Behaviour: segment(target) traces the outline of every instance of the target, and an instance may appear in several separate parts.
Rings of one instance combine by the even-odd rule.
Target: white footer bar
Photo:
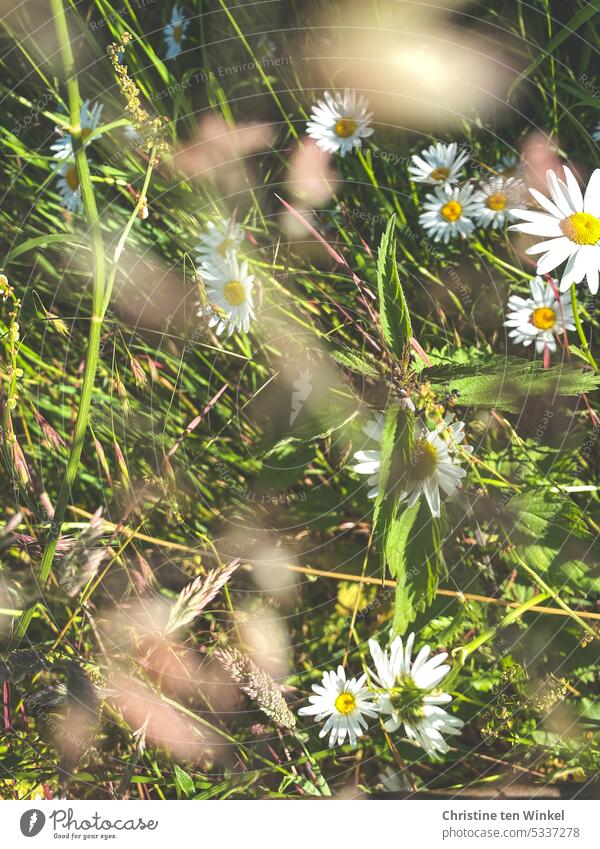
[[[0,801],[1,846],[38,848],[71,844],[124,847],[176,847],[173,841],[180,840],[191,846],[209,846],[213,849],[240,847],[244,849],[304,849],[308,846],[323,847],[388,845],[393,849],[412,846],[416,849],[431,849],[461,847],[498,847],[519,849],[559,847],[563,849],[596,849],[600,845],[597,801],[550,801],[514,802],[369,800],[265,801],[65,801]]]

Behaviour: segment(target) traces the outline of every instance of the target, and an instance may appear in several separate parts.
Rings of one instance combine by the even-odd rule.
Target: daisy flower
[[[371,488],[368,493],[368,498],[375,499],[378,493],[381,452],[379,449],[371,449],[367,450],[361,450],[354,453],[354,458],[358,461],[356,465],[350,468],[355,472],[359,474],[368,475],[367,483]],[[363,428],[363,433],[369,438],[380,443],[382,437],[385,419],[384,414],[380,412],[376,412],[374,418],[369,420]]]
[[[478,204],[475,214],[476,224],[493,229],[501,228],[511,217],[508,207],[521,200],[521,182],[512,177],[494,176],[487,181],[480,183],[479,190],[475,192],[474,198]]]
[[[405,488],[399,493],[399,500],[408,500],[408,506],[413,506],[423,493],[433,517],[439,517],[441,509],[440,500],[440,489],[448,496],[452,496],[460,486],[460,481],[466,474],[466,470],[459,466],[453,455],[464,437],[464,422],[460,421],[452,423],[452,417],[447,417],[439,427],[432,431],[423,426],[420,434],[416,439],[404,480]],[[469,455],[472,451],[472,446],[462,445],[461,450]],[[441,433],[445,433],[446,439],[442,438]]]
[[[537,263],[537,275],[544,275],[567,261],[560,283],[560,290],[564,292],[573,284],[578,284],[585,276],[592,295],[597,293],[599,285],[600,253],[600,169],[596,169],[591,176],[584,196],[570,168],[563,166],[565,181],[559,179],[554,171],[547,171],[547,184],[551,199],[532,187],[528,190],[544,211],[521,209],[510,210],[515,217],[523,219],[522,223],[512,225],[510,229],[547,238],[527,249],[526,253],[532,255],[542,254]]]
[[[433,517],[439,517],[441,509],[440,498],[440,489],[448,496],[453,495],[460,485],[460,480],[466,475],[466,471],[458,465],[453,455],[464,437],[464,422],[453,422],[450,416],[436,430],[430,431],[423,426],[415,441],[412,454],[404,476],[404,487],[399,494],[399,500],[408,500],[408,506],[413,506],[423,493]],[[378,495],[381,454],[380,450],[357,451],[354,456],[358,463],[351,469],[360,474],[368,475],[369,492],[367,497],[374,498]],[[383,430],[384,416],[380,412],[375,419],[371,420],[364,429],[364,433],[380,443]],[[462,451],[468,454],[473,451],[469,445],[460,445]],[[441,433],[445,434],[446,439],[442,439]]]
[[[213,265],[205,265],[202,270],[201,275],[206,287],[207,295],[212,305],[218,308],[218,313],[213,315],[209,322],[209,326],[216,327],[217,336],[226,330],[229,337],[236,330],[240,332],[248,332],[251,320],[255,318],[252,296],[252,290],[254,275],[248,274],[248,265],[245,260],[240,264],[235,254],[229,254],[222,263]]]
[[[346,679],[344,668],[340,665],[336,671],[324,672],[321,685],[314,684],[312,688],[315,694],[309,697],[310,705],[300,709],[298,714],[306,716],[315,716],[317,722],[327,719],[318,737],[323,737],[329,732],[329,747],[343,744],[347,735],[352,746],[356,747],[357,739],[367,727],[367,722],[364,717],[376,717],[378,708],[373,703],[368,689],[363,686],[367,677],[365,673],[359,678]]]
[[[86,99],[80,108],[80,115],[81,137],[83,143],[86,144],[88,138],[93,131],[96,130],[99,124],[103,105],[99,103],[95,103],[90,109],[90,101]],[[60,137],[51,147],[55,159],[61,161],[73,157],[73,149],[71,135],[60,130],[57,130]],[[94,138],[100,138],[100,134]]]
[[[57,171],[57,188],[63,205],[67,211],[75,213],[81,209],[82,205],[82,200],[78,174],[75,162],[69,161],[63,164]]]
[[[474,228],[472,217],[477,213],[478,205],[473,196],[473,186],[466,185],[461,188],[445,186],[436,187],[433,194],[427,194],[424,206],[424,211],[419,217],[419,221],[429,235],[435,242],[442,241],[448,243],[450,239],[460,235],[463,239],[472,232]]]
[[[372,135],[373,129],[368,126],[373,114],[368,111],[368,104],[364,96],[357,96],[356,92],[346,89],[344,93],[324,92],[324,100],[320,100],[312,107],[311,118],[307,124],[307,132],[310,137],[314,138],[321,149],[331,153],[339,152],[341,156],[345,156],[349,151],[362,146],[362,140]]]
[[[371,449],[367,450],[360,450],[354,453],[354,458],[359,462],[350,469],[360,474],[365,474],[369,476],[367,482],[371,488],[367,494],[370,499],[376,498],[378,492],[379,474],[381,453],[379,449]],[[363,432],[368,438],[377,442],[381,442],[385,419],[384,413],[375,412],[374,417],[367,422],[363,428]],[[415,406],[411,399],[407,396],[401,399],[399,406],[403,409],[415,411]]]
[[[170,21],[164,28],[164,36],[167,48],[167,52],[164,59],[168,60],[174,58],[180,54],[182,49],[182,44],[189,22],[184,17],[179,4],[175,4],[173,8]]]
[[[415,635],[411,632],[404,646],[401,637],[394,638],[388,650],[383,651],[376,640],[369,640],[369,646],[375,669],[372,676],[378,689],[377,702],[380,712],[388,716],[383,727],[390,733],[402,726],[409,741],[421,747],[431,756],[446,753],[449,748],[444,736],[459,734],[464,724],[462,720],[447,713],[441,705],[448,705],[453,698],[441,690],[440,685],[450,670],[450,666],[444,663],[448,656],[446,651],[432,657],[429,645],[422,647],[413,662],[411,658]]]
[[[519,174],[522,168],[522,161],[518,155],[510,153],[500,157],[496,166],[496,170],[504,177],[513,177]]]
[[[420,155],[415,154],[411,157],[414,164],[408,168],[409,173],[414,181],[433,185],[450,184],[454,183],[458,178],[459,173],[469,158],[468,154],[464,151],[458,152],[457,142],[447,144],[437,143],[422,151]]]
[[[575,330],[572,305],[569,295],[556,296],[554,288],[539,277],[535,277],[530,283],[531,298],[523,298],[517,295],[511,295],[508,302],[509,311],[504,325],[513,329],[508,334],[515,342],[528,346],[535,342],[536,352],[540,354],[547,349],[552,352],[556,351],[556,336],[567,330]]]
[[[200,241],[196,251],[197,262],[201,264],[220,264],[226,259],[228,255],[236,251],[244,238],[244,233],[240,225],[235,223],[232,218],[228,220],[222,219],[217,223],[212,221],[207,224],[206,230],[200,237]]]

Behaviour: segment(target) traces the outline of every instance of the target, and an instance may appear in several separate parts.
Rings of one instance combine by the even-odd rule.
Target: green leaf
[[[536,538],[543,536],[549,528],[560,522],[569,528],[572,533],[582,537],[590,536],[586,526],[583,514],[573,502],[557,494],[546,491],[536,492],[529,491],[514,495],[499,514],[499,521],[509,535],[521,533]]]
[[[9,253],[6,258],[5,263],[7,265],[12,261],[22,254],[34,248],[43,248],[53,244],[68,244],[79,250],[90,250],[87,246],[78,242],[75,234],[71,233],[62,233],[58,234],[52,234],[31,238],[15,246]]]
[[[587,364],[589,364],[589,358],[587,353],[577,346],[573,344],[569,343],[569,350],[571,354],[577,357],[582,360]]]
[[[307,778],[299,774],[297,775],[291,775],[284,777],[279,786],[279,792],[284,793],[287,788],[293,785],[298,785],[307,795],[320,797],[323,796],[331,795],[331,791],[328,793],[316,786]]]
[[[355,409],[348,413],[349,405],[338,404],[337,407],[326,410],[318,417],[314,416],[300,426],[294,429],[293,435],[279,439],[272,445],[272,435],[267,434],[258,444],[256,453],[266,459],[282,450],[286,446],[295,443],[304,443],[327,438],[333,433],[347,426],[359,414],[359,410]]]
[[[393,403],[386,410],[384,427],[382,437],[378,493],[375,500],[373,520],[373,537],[385,540],[387,530],[396,511],[397,501],[397,486],[402,474],[402,470],[406,468],[411,454],[414,440],[414,417],[412,412],[401,409],[397,404]]]
[[[176,764],[175,763],[174,768],[175,783],[182,793],[187,797],[193,796],[195,793],[195,787],[194,782],[190,775]]]
[[[465,406],[474,406],[511,412],[520,412],[525,401],[543,396],[576,395],[594,390],[600,383],[600,376],[567,363],[544,370],[541,362],[499,355],[488,354],[473,363],[467,364],[454,363],[438,364],[422,370],[420,376],[422,380],[430,382],[435,391],[458,395],[458,403]]]
[[[379,377],[381,372],[378,361],[371,355],[364,353],[358,353],[348,348],[338,349],[330,351],[332,358],[342,365],[352,370],[353,372],[372,377]]]
[[[558,586],[568,586],[578,590],[600,590],[597,559],[592,552],[593,535],[588,531],[582,511],[571,501],[553,493],[528,491],[514,496],[499,514],[498,521],[504,531],[508,542],[515,548],[521,559],[530,564],[542,575],[546,575]],[[505,554],[510,563],[510,549]]]
[[[388,480],[389,480],[396,435],[397,423],[396,409],[391,405],[386,411],[380,447],[381,454],[380,463],[378,489],[374,504],[372,537],[376,538],[383,531],[383,538],[385,538],[386,529],[393,515],[394,509],[393,500],[388,491]]]
[[[390,348],[403,363],[408,356],[410,340],[412,336],[412,330],[408,308],[400,281],[395,256],[395,241],[392,239],[395,225],[395,214],[389,221],[379,247],[377,263],[377,280],[381,326],[384,339]]]
[[[385,543],[385,557],[392,575],[397,581],[393,627],[395,633],[403,634],[419,613],[424,611],[434,599],[440,577],[444,567],[441,552],[441,536],[439,520],[432,517],[428,506],[424,499],[420,499],[414,506],[405,508],[391,523]]]

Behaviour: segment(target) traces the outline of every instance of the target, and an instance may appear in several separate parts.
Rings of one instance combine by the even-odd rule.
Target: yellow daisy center
[[[432,477],[437,467],[437,450],[425,437],[416,441],[410,463],[409,476],[413,479],[419,481],[423,481]]]
[[[232,248],[234,243],[232,239],[228,237],[225,237],[216,249],[216,252],[223,257],[225,257],[227,252]]]
[[[246,301],[246,292],[244,287],[240,281],[234,280],[227,283],[224,288],[224,297],[229,304],[233,306],[238,306],[242,304]]]
[[[448,178],[450,174],[450,168],[443,166],[437,168],[432,171],[430,175],[430,179],[437,181],[442,181]]]
[[[556,324],[556,315],[553,309],[549,307],[539,307],[532,312],[531,317],[531,323],[537,328],[541,330],[549,330]]]
[[[176,24],[173,29],[173,37],[174,41],[178,43],[181,41],[183,33],[183,28],[181,24]]]
[[[497,192],[489,196],[486,202],[486,206],[493,211],[500,211],[505,209],[507,205],[507,197],[505,193],[501,192]]]
[[[68,186],[72,191],[76,191],[79,187],[79,180],[76,166],[72,164],[65,173],[65,179]]]
[[[463,206],[457,201],[449,201],[441,208],[441,214],[448,222],[455,222],[461,217]]]
[[[335,131],[337,135],[343,138],[348,138],[357,130],[357,124],[352,118],[340,118],[335,125]]]
[[[591,214],[583,212],[577,212],[562,221],[560,226],[563,233],[572,241],[580,245],[595,245],[600,239],[600,219]]]
[[[353,712],[356,706],[356,700],[353,694],[349,692],[343,692],[338,695],[335,701],[335,707],[339,714],[347,715]]]

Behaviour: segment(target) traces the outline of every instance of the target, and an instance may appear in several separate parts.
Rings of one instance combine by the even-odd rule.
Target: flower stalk
[[[517,607],[513,609],[497,624],[485,630],[477,637],[465,645],[454,650],[452,654],[456,662],[456,666],[453,670],[452,677],[464,664],[469,656],[482,646],[494,638],[503,629],[516,621],[525,613],[530,609],[545,601],[550,597],[550,593],[542,592],[530,598]]]
[[[65,472],[58,494],[37,578],[38,584],[42,589],[49,577],[66,511],[77,475],[84,441],[88,426],[91,403],[99,359],[102,325],[116,276],[120,256],[130,231],[144,203],[154,164],[155,143],[138,200],[115,249],[112,266],[107,281],[104,242],[86,152],[81,138],[80,115],[80,95],[63,0],[51,0],[51,7],[56,28],[67,89],[71,135],[85,216],[92,243],[93,269],[92,308],[83,376],[73,439],[70,449]],[[19,619],[12,638],[11,646],[19,642],[25,634],[33,617],[36,605],[27,608]]]
[[[594,628],[586,622],[570,607],[561,599],[558,593],[554,590],[539,576],[537,572],[522,560],[516,552],[513,552],[513,556],[518,566],[524,570],[546,594],[554,600],[586,633],[594,640],[598,635]]]
[[[599,371],[598,366],[590,350],[587,339],[584,332],[579,314],[578,303],[576,293],[576,286],[572,282],[570,291],[573,310],[574,320],[577,331],[581,344],[582,349],[586,355],[589,365],[593,368],[595,372]]]

